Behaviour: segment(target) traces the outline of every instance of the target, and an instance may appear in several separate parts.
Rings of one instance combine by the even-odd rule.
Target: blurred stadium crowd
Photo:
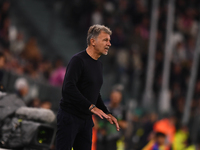
[[[200,13],[200,1],[196,0],[176,0],[175,7],[175,17],[173,33],[171,36],[173,43],[173,52],[171,56],[170,83],[171,108],[174,111],[161,119],[156,109],[149,112],[139,107],[142,99],[144,89],[147,67],[152,1],[153,0],[84,0],[66,1],[58,0],[52,3],[60,5],[58,14],[66,26],[82,37],[85,37],[88,27],[93,24],[103,24],[109,27],[113,32],[111,39],[112,48],[111,46],[108,56],[102,58],[104,65],[104,74],[111,74],[113,79],[113,85],[121,84],[110,88],[111,93],[105,101],[109,109],[118,120],[122,129],[119,133],[114,130],[114,126],[112,126],[94,116],[95,125],[93,135],[93,150],[142,150],[153,150],[170,149],[170,147],[174,150],[191,150],[200,149],[199,128],[193,132],[196,117],[199,115],[200,99],[200,70],[199,68],[191,108],[190,122],[186,125],[181,124],[182,115],[183,117],[186,96],[194,54],[196,43]],[[48,83],[53,86],[61,87],[65,71],[65,66],[61,58],[54,60],[49,59],[41,49],[37,41],[38,37],[28,36],[26,32],[22,32],[12,25],[12,21],[9,16],[11,1],[3,0],[0,4],[0,82],[2,82],[4,73],[10,71],[15,73],[23,77],[16,81],[15,87],[18,95],[24,97],[22,89],[28,85],[27,81],[24,79],[24,74],[35,80]],[[160,1],[159,8],[159,17],[157,35],[156,33],[157,42],[155,58],[155,72],[153,88],[154,94],[157,102],[162,83],[162,78],[166,32],[167,10],[167,1]],[[42,102],[38,98],[27,100],[27,105],[33,107],[39,107],[51,109],[51,102],[47,100]],[[130,99],[136,99],[136,102],[132,104]],[[195,136],[191,134],[196,132]],[[55,101],[59,102],[59,98]]]
[[[6,70],[10,71],[10,70],[15,72],[15,73],[23,75],[25,74],[31,77],[31,78],[36,79],[40,81],[44,81],[48,82],[53,85],[57,86],[61,86],[63,78],[64,78],[65,68],[61,59],[58,58],[52,62],[47,58],[42,55],[40,48],[37,42],[37,38],[33,36],[28,36],[26,32],[25,34],[24,32],[17,29],[16,26],[12,25],[12,21],[10,17],[9,18],[10,6],[11,5],[9,1],[4,1],[6,2],[1,2],[1,6],[0,29],[0,34],[1,54],[2,52],[1,57],[3,55],[6,60],[6,63],[2,67]]]

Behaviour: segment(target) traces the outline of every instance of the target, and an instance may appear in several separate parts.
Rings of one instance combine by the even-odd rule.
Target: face
[[[164,145],[165,143],[165,137],[159,136],[158,138],[157,136],[157,141],[159,145]]]
[[[51,109],[51,103],[49,102],[44,102],[41,106],[41,108],[47,109]]]
[[[119,92],[117,91],[113,91],[115,92],[112,92],[110,96],[111,102],[113,104],[117,105],[121,102],[122,98],[122,94]]]
[[[108,54],[108,50],[111,45],[110,40],[110,35],[102,31],[101,31],[97,38],[92,40],[92,42],[91,42],[94,47],[94,48],[99,55],[106,55]]]
[[[27,87],[23,87],[25,88],[20,89],[20,93],[22,97],[26,96],[28,94],[29,88]]]

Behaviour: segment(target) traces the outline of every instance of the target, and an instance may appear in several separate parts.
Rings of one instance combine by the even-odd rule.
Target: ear
[[[91,45],[94,46],[95,46],[95,42],[96,42],[94,38],[91,38],[90,41]]]

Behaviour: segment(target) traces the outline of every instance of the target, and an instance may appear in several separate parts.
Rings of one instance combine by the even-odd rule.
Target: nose
[[[111,46],[111,44],[109,40],[108,42],[108,46]]]

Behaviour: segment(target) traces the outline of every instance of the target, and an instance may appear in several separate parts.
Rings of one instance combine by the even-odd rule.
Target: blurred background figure
[[[188,131],[188,127],[186,126],[181,126],[175,134],[174,140],[173,142],[172,149],[179,150],[183,149],[186,150],[196,150],[196,147],[191,140],[191,138]]]
[[[118,143],[120,143],[119,140],[122,140],[123,134],[123,133],[127,127],[126,114],[125,108],[123,107],[121,103],[122,99],[122,92],[119,90],[116,89],[112,91],[110,95],[109,102],[107,105],[108,110],[112,113],[113,117],[114,115],[118,121],[121,128],[121,131],[119,132],[111,125],[105,121],[103,120],[99,120],[98,122],[99,128],[98,135],[98,139],[97,150],[105,149],[108,150],[117,150]]]
[[[51,102],[47,101],[43,101],[40,105],[40,108],[49,109],[53,108],[52,107],[52,106]]]
[[[170,150],[170,148],[166,143],[166,135],[164,133],[160,132],[156,132],[155,135],[154,139],[147,144],[142,150]]]
[[[66,68],[65,66],[64,68],[63,60],[62,62],[61,58],[57,58],[55,62],[55,65],[52,72],[51,72],[49,80],[50,84],[54,86],[62,86],[64,79]]]
[[[30,107],[40,108],[41,102],[42,101],[38,98],[36,98],[32,100],[28,105]]]
[[[176,120],[177,120],[175,116],[173,115],[167,118],[162,119],[156,122],[155,123],[153,129],[156,132],[160,132],[165,134],[166,138],[167,144],[171,146],[174,140],[174,138],[176,130],[175,126],[176,124]]]
[[[26,99],[24,98],[28,95],[29,89],[29,85],[26,79],[24,78],[18,78],[15,82],[15,89],[18,96],[24,100]]]
[[[16,39],[12,41],[11,41],[10,45],[10,49],[13,53],[14,54],[17,56],[21,54],[24,49],[25,45],[24,37],[23,33],[18,33]]]
[[[39,48],[37,44],[37,39],[35,37],[31,37],[28,41],[27,44],[26,44],[24,49],[21,54],[22,58],[25,58],[23,59],[27,60],[34,62],[37,62],[41,60],[41,56]]]

